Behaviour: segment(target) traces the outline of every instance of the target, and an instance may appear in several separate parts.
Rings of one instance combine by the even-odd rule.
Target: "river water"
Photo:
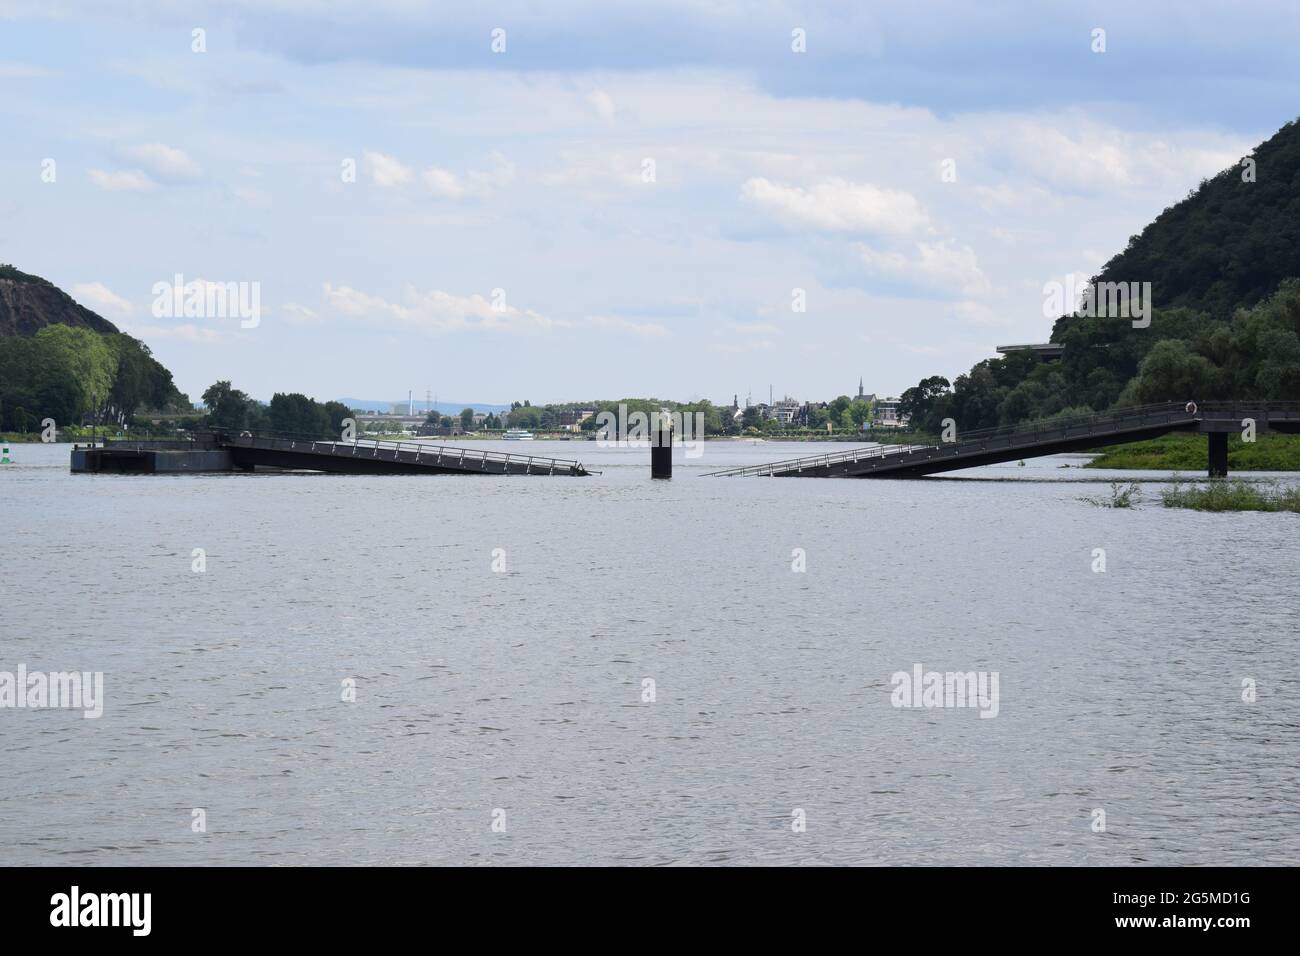
[[[918,481],[704,478],[704,471],[848,447],[714,442],[677,463],[672,482],[651,482],[647,450],[535,441],[527,452],[583,459],[591,478],[279,475],[71,476],[67,446],[14,445],[15,464],[0,466],[0,671],[103,671],[103,716],[67,709],[0,708],[0,864],[755,864],[1295,864],[1300,854],[1300,682],[1296,664],[1300,522],[1289,514],[1207,514],[1163,509],[1151,483],[1135,510],[1100,509],[1079,498],[1110,495],[1106,473],[1074,471],[1080,457],[1051,457]],[[923,670],[997,673],[997,709],[895,707],[892,674]]]

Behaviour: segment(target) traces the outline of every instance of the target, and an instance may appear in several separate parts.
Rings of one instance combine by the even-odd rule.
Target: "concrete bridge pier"
[[[1224,431],[1212,431],[1207,433],[1208,445],[1208,474],[1210,478],[1225,478],[1228,473],[1228,434]]]

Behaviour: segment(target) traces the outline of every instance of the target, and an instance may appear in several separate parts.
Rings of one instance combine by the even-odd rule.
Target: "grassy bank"
[[[1247,511],[1281,512],[1300,512],[1300,485],[1280,485],[1276,482],[1253,483],[1239,480],[1213,480],[1204,485],[1183,485],[1180,481],[1162,492],[1162,501],[1165,507],[1214,512]]]
[[[1099,456],[1084,467],[1126,470],[1206,471],[1208,467],[1208,443],[1205,434],[1176,433],[1147,441],[1103,448]],[[1272,434],[1260,435],[1254,443],[1243,443],[1239,434],[1229,434],[1229,471],[1300,471],[1300,436]]]

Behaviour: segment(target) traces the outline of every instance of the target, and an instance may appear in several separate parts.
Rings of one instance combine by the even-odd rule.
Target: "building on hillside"
[[[1020,352],[1028,352],[1032,354],[1040,361],[1051,361],[1061,358],[1065,349],[1065,345],[1054,343],[1042,343],[1040,344],[1024,344],[997,346],[994,350],[1003,355],[1008,355]]]

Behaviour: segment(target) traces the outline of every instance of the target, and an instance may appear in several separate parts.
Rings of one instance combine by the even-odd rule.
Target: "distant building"
[[[586,409],[567,409],[559,411],[558,422],[559,427],[564,430],[579,431],[581,423],[595,414],[594,410]]]
[[[899,408],[900,398],[876,399],[874,416],[871,427],[895,428],[904,427],[908,422],[907,417],[900,414]]]
[[[799,410],[794,419],[794,424],[804,428],[812,427],[813,412],[817,410],[823,410],[829,408],[829,403],[825,402],[807,402],[800,406]]]
[[[999,353],[1005,355],[1020,352],[1030,352],[1041,361],[1049,361],[1061,358],[1063,354],[1065,346],[1057,343],[1043,343],[1039,344],[1024,344],[997,346],[995,350]]]
[[[783,425],[789,425],[793,422],[801,407],[801,403],[787,396],[773,403],[768,410],[767,416]]]
[[[419,425],[415,432],[416,436],[425,437],[439,436],[448,437],[464,434],[463,430],[458,419],[454,419],[452,425],[437,425],[426,423]]]

